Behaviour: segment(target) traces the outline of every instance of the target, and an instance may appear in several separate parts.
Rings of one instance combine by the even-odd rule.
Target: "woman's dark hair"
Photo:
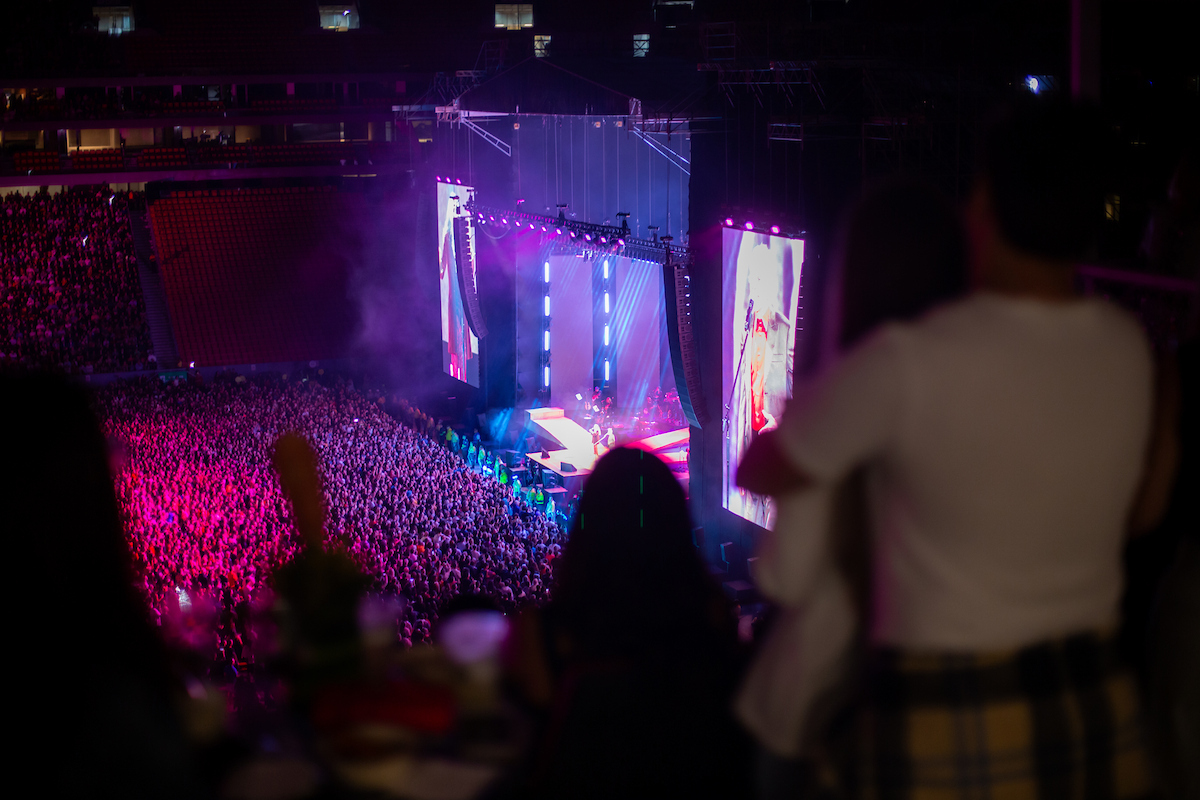
[[[852,211],[845,227],[842,255],[842,321],[838,344],[845,349],[882,322],[915,318],[933,306],[964,293],[967,283],[965,241],[959,216],[949,198],[935,186],[915,178],[894,178],[869,191]]]
[[[1101,115],[1095,108],[1059,101],[1031,98],[994,114],[984,136],[981,171],[986,180],[994,214],[1005,239],[1019,249],[1034,255],[1060,260],[1078,260],[1087,256],[1094,244],[1103,216],[1103,185],[1108,143]]]
[[[653,454],[631,448],[617,448],[600,459],[585,486],[568,543],[556,574],[555,605],[574,646],[590,657],[684,657],[698,648],[705,649],[723,640],[736,641],[736,628],[717,586],[713,583],[691,540],[691,520],[683,490],[669,468]]]

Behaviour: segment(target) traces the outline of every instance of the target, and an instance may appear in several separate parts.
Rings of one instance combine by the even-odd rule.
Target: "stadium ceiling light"
[[[771,233],[774,234],[778,235],[780,233],[780,229],[778,225],[776,225],[771,227]]]
[[[733,226],[734,222],[732,218],[731,217],[727,217],[723,223],[727,226]]]
[[[748,231],[752,231],[754,230],[754,226],[753,222],[749,221],[748,220],[745,224],[745,229]]]

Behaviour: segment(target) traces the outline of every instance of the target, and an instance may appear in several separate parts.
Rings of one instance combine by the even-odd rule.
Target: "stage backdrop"
[[[576,393],[590,398],[593,379],[593,295],[592,260],[571,254],[553,254],[548,257],[550,282],[549,286],[550,308],[550,406],[564,408],[569,414],[578,404]],[[543,275],[544,263],[538,265],[538,273]]]
[[[442,357],[443,370],[449,375],[477,388],[480,384],[479,341],[469,327],[457,273],[453,227],[454,218],[461,216],[472,219],[464,207],[472,191],[471,187],[437,182],[437,199],[438,219],[437,223],[440,293]],[[405,313],[404,309],[398,309],[397,313]]]
[[[774,523],[774,504],[767,498],[745,492],[735,486],[736,465],[754,437],[775,427],[792,392],[801,270],[803,261],[804,241],[726,227],[723,232],[722,350],[723,454],[723,505],[728,510],[767,529]]]
[[[622,409],[636,410],[644,406],[646,395],[657,387],[665,391],[674,387],[674,379],[670,369],[669,350],[664,354],[666,342],[666,324],[663,289],[663,269],[661,264],[621,257],[610,259],[615,270],[615,296],[611,321],[610,353],[615,367],[612,371],[616,381],[616,405]]]

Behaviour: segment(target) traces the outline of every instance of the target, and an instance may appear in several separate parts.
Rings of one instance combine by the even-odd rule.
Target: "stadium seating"
[[[354,326],[355,313],[346,297],[345,283],[349,267],[340,220],[360,219],[366,214],[365,202],[360,194],[337,192],[328,187],[274,188],[182,191],[150,205],[153,235],[181,357],[206,365],[260,363],[328,358],[342,354]]]
[[[14,153],[14,165],[18,174],[31,172],[35,174],[60,172],[62,168],[60,155],[55,151],[41,150],[29,150],[20,152]]]
[[[101,149],[99,150],[79,151],[71,155],[72,168],[76,171],[122,170],[125,168],[124,157],[119,149]]]

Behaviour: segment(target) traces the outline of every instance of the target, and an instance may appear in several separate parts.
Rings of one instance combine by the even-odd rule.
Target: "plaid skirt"
[[[867,659],[865,704],[850,716],[852,754],[842,749],[839,794],[881,800],[1002,800],[1023,798],[1120,800],[1153,796],[1138,690],[1132,674],[1120,664],[1112,638],[1086,633],[1000,654],[918,654],[886,649],[873,651]]]

